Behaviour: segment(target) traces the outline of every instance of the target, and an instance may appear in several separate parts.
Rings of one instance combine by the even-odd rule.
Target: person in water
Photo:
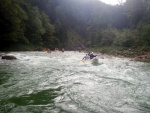
[[[90,51],[88,55],[90,56],[90,59],[92,59],[98,55],[94,55],[93,52],[91,54]]]
[[[65,51],[63,47],[62,50],[63,53]]]
[[[49,49],[47,49],[47,53],[51,53],[51,50]]]
[[[86,60],[90,59],[90,57],[87,53],[83,58],[82,60]]]

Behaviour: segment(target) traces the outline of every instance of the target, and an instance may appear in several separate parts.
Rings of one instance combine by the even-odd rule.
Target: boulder
[[[3,58],[1,59],[12,60],[16,60],[17,58],[15,56],[11,55],[6,55],[1,57]]]

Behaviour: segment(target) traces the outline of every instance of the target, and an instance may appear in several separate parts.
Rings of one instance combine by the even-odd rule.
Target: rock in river
[[[6,55],[1,57],[3,58],[1,59],[12,60],[16,60],[17,58],[15,56],[11,55]]]

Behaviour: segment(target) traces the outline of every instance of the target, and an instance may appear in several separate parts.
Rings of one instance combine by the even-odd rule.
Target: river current
[[[20,52],[0,53],[0,55],[6,54],[10,54],[16,56],[18,60],[4,60],[0,59],[0,113],[150,113],[150,63],[139,62],[126,58],[113,57],[102,55],[97,56],[98,62],[90,61],[82,62],[81,60],[86,53],[82,53],[71,51],[66,51],[64,52],[53,52],[49,53],[39,52]]]

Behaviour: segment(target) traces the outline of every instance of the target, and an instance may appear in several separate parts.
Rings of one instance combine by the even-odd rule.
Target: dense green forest
[[[80,50],[88,48],[104,48],[102,47],[118,48],[133,49],[145,51],[150,51],[150,0],[128,0],[123,4],[112,6],[113,5],[108,5],[98,0],[0,0],[0,51],[13,50],[41,50],[44,48],[48,48],[52,50],[57,47],[58,48],[64,48],[70,50]]]

